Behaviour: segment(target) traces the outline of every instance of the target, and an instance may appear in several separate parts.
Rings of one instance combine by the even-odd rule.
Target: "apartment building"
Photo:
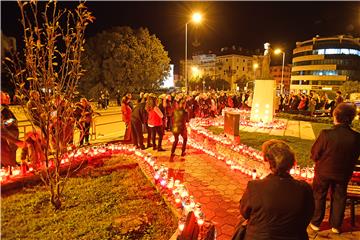
[[[360,81],[360,38],[353,38],[352,36],[340,35],[333,37],[321,37],[317,36],[309,40],[296,43],[296,47],[293,51],[293,55],[291,75],[291,80],[290,91],[297,92],[309,92],[310,90],[321,91],[337,91],[345,81]]]

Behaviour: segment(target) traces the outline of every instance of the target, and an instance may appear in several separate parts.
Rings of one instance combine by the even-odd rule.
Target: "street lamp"
[[[189,88],[187,72],[187,28],[188,24],[192,21],[193,22],[197,24],[201,22],[202,18],[202,15],[199,13],[194,13],[192,16],[191,21],[187,22],[185,25],[185,75],[186,91],[187,95],[189,92]]]
[[[258,63],[254,63],[253,65],[254,77],[254,81],[256,77],[256,71],[259,66]]]
[[[284,91],[283,87],[284,83],[283,82],[284,66],[285,58],[285,52],[280,49],[277,49],[273,52],[276,54],[280,54],[281,52],[283,57],[282,66],[281,82],[280,88],[280,92],[281,96],[283,93],[283,89]]]

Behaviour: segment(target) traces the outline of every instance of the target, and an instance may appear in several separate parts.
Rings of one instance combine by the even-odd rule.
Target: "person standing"
[[[177,108],[174,113],[174,120],[172,130],[175,139],[172,146],[171,152],[171,156],[175,156],[175,150],[178,143],[179,137],[180,134],[183,137],[182,152],[181,156],[185,156],[186,154],[187,134],[186,122],[188,122],[188,114],[185,109],[186,104],[185,100],[181,100]]]
[[[104,97],[105,105],[105,109],[107,109],[109,107],[110,95],[108,90],[105,90]]]
[[[159,108],[156,103],[157,99],[156,97],[150,97],[148,100],[147,104],[146,109],[148,113],[148,125],[150,129],[152,138],[152,144],[153,150],[164,151],[165,151],[162,147],[163,130],[162,129],[163,119],[164,115],[163,114]],[[156,147],[155,139],[156,141],[156,132],[159,136],[158,140],[158,144]]]
[[[126,128],[124,136],[124,141],[131,141],[131,115],[132,111],[129,105],[130,100],[128,97],[124,96],[122,99],[121,109],[122,115],[122,120],[124,121]]]
[[[18,145],[22,141],[19,141],[19,134],[18,123],[17,119],[13,113],[10,109],[8,105],[10,104],[10,97],[6,92],[1,91],[1,96],[0,100],[1,106],[1,165],[9,168],[9,174],[12,175],[12,168],[18,165],[16,161],[16,153]]]
[[[360,153],[360,133],[352,130],[350,126],[356,114],[356,109],[354,105],[349,103],[341,103],[334,109],[333,116],[333,120],[334,124],[333,128],[322,130],[312,147],[311,152],[311,157],[315,164],[315,174],[313,182],[313,192],[315,200],[315,211],[310,226],[313,230],[318,231],[319,227],[323,220],[325,213],[326,198],[329,188],[331,193],[330,216],[329,222],[334,233],[340,233],[344,215],[348,183],[352,176],[356,161],[358,160]]]
[[[337,106],[344,101],[344,100],[341,94],[342,94],[341,91],[337,91],[336,93],[335,102],[335,108]]]
[[[173,122],[174,106],[171,95],[167,95],[166,100],[166,118],[167,116],[166,125],[166,130],[171,131]]]
[[[295,162],[295,155],[291,148],[283,141],[273,139],[263,143],[262,150],[264,159],[269,165],[271,173],[263,179],[257,180],[249,181],[246,189],[240,201],[240,213],[248,222],[246,233],[244,239],[249,240],[255,239],[258,240],[272,240],[276,239],[297,240],[308,240],[308,235],[306,229],[311,219],[314,209],[314,201],[310,185],[304,181],[293,179],[289,173]]]
[[[121,94],[120,90],[117,90],[116,94],[117,106],[121,106]]]
[[[144,123],[144,119],[146,119],[146,111],[143,103],[141,103],[142,99],[140,97],[137,101],[137,104],[131,113],[131,131],[133,144],[138,148],[145,149],[143,136],[142,125]]]
[[[80,146],[82,146],[85,139],[85,144],[89,144],[90,129],[92,118],[93,111],[91,106],[87,99],[85,98],[81,98],[80,102],[82,109],[80,123],[82,125],[82,129],[80,137]]]

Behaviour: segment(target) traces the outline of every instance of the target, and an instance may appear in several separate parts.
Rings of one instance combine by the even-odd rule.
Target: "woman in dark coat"
[[[250,240],[300,240],[309,239],[306,230],[314,211],[314,202],[311,186],[304,181],[299,181],[292,178],[289,173],[290,170],[294,164],[295,158],[294,153],[285,142],[278,140],[269,140],[263,144],[263,148],[264,160],[269,163],[271,172],[268,176],[261,180],[249,181],[247,187],[240,202],[240,211],[243,217],[248,220],[248,224],[245,239]]]

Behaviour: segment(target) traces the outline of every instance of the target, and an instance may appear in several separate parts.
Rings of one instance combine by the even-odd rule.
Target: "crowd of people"
[[[302,93],[294,94],[296,93],[290,93],[290,95],[280,95],[278,98],[278,110],[280,111],[292,113],[299,113],[305,115],[313,116],[317,115],[322,116],[332,116],[333,111],[337,105],[344,101],[340,91],[337,91],[335,99],[329,99],[326,93],[322,93],[321,95],[314,91],[312,91],[308,94]]]
[[[41,99],[41,94],[37,91],[33,90],[29,92],[29,97],[26,104],[27,114],[33,126],[31,131],[24,133],[24,137],[23,141],[19,140],[19,131],[18,122],[16,117],[9,107],[10,102],[10,98],[7,93],[2,91],[0,100],[1,104],[1,165],[8,168],[11,175],[11,168],[19,165],[16,160],[16,152],[19,147],[21,148],[21,159],[22,165],[26,165],[31,164],[35,169],[40,168],[44,164],[45,154],[47,146],[46,139],[50,139],[49,143],[52,149],[59,148],[61,152],[67,151],[68,147],[75,147],[74,142],[74,134],[75,128],[79,130],[80,140],[79,138],[80,145],[89,144],[90,128],[93,112],[91,105],[86,98],[81,98],[79,102],[71,103],[63,97],[59,95],[54,98],[49,108],[45,110],[44,105],[44,99]]]
[[[133,142],[135,146],[143,149],[153,147],[153,149],[160,151],[165,151],[162,147],[162,141],[165,131],[172,131],[174,134],[176,145],[180,134],[184,138],[183,142],[182,155],[185,156],[186,143],[187,135],[185,126],[189,119],[196,117],[214,117],[220,114],[225,107],[238,108],[249,108],[251,101],[251,93],[237,94],[226,94],[224,91],[218,94],[214,92],[210,93],[200,93],[194,92],[188,95],[182,93],[162,94],[158,96],[151,93],[140,93],[139,97],[135,100],[135,107],[133,104],[132,94],[128,93],[122,98],[121,103],[122,120],[124,121],[126,128],[124,136],[124,141]],[[148,133],[147,142],[147,146],[145,146],[143,135],[144,131]],[[170,154],[174,156],[175,148],[173,148]],[[156,138],[159,138],[156,144]]]
[[[101,90],[99,94],[97,105],[97,108],[100,109],[107,109],[109,107],[110,99],[110,94],[108,90]]]

